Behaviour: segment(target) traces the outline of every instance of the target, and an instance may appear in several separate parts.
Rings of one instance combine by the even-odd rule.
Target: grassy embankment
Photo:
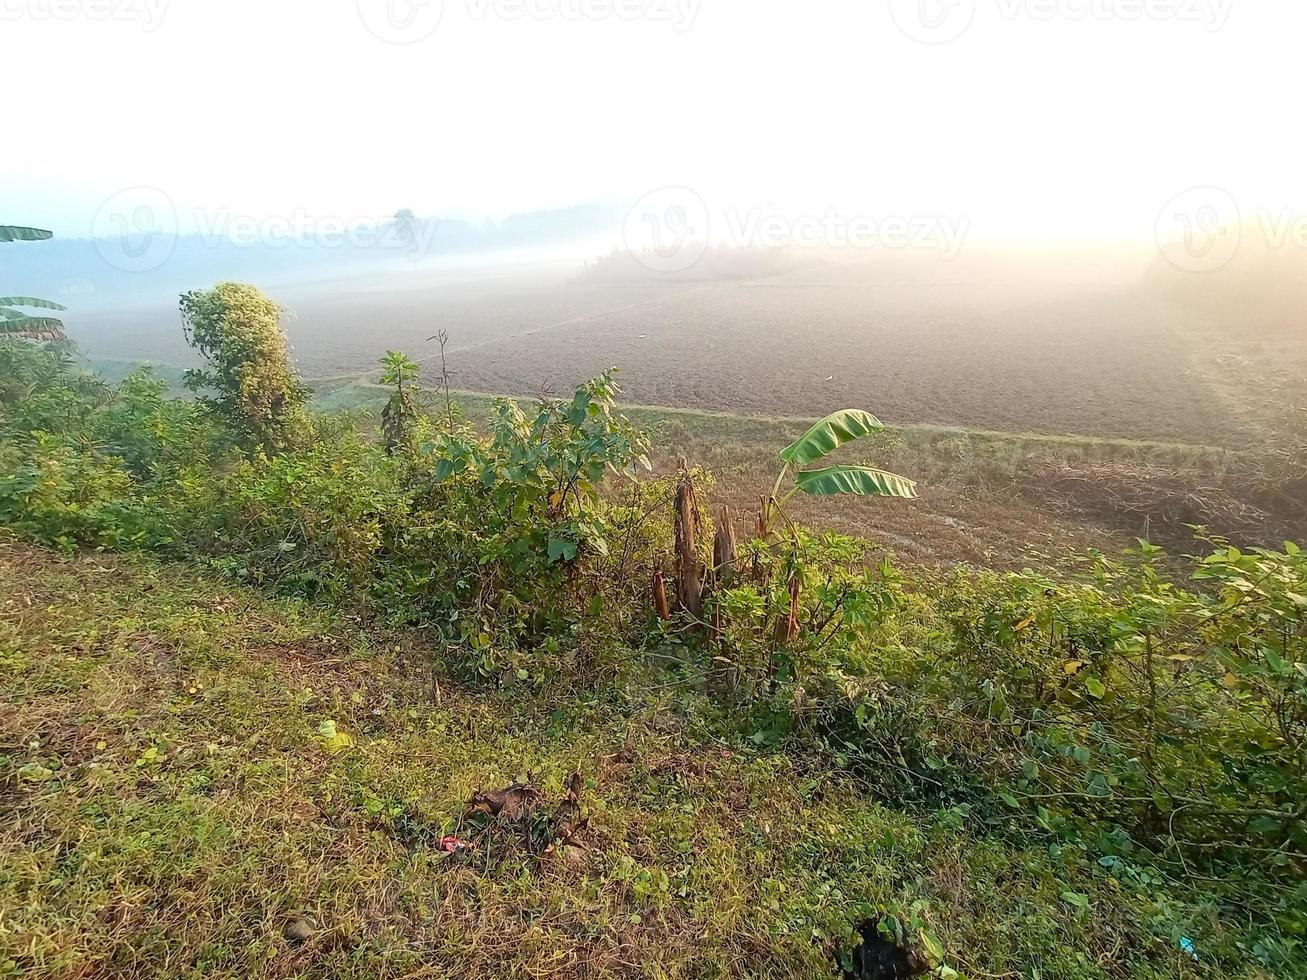
[[[722,741],[719,704],[637,667],[609,690],[497,693],[433,685],[419,637],[366,630],[356,622],[215,580],[187,567],[87,553],[66,562],[30,545],[0,546],[0,727],[5,818],[0,835],[0,974],[44,978],[115,976],[817,976],[834,974],[834,950],[848,946],[849,908],[917,908],[923,926],[940,938],[952,967],[973,976],[1184,976],[1195,966],[1184,953],[1147,933],[1111,875],[1042,841],[1015,842],[947,811],[901,808],[824,769],[742,739]],[[581,804],[590,821],[580,846],[538,856],[459,819],[471,794],[528,773],[552,805],[573,770],[582,778]],[[449,832],[478,841],[467,858],[444,854],[438,841]]]

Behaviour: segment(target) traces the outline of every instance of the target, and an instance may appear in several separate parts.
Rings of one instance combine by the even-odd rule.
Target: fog
[[[1124,383],[1159,383],[1125,365],[1173,360],[1180,390],[1205,374],[1193,337],[1248,338],[1250,350],[1214,350],[1213,358],[1293,357],[1302,344],[1307,216],[1298,53],[1307,13],[1296,0],[899,0],[792,4],[762,0],[287,0],[274,5],[246,0],[11,0],[0,7],[13,77],[37,80],[6,106],[13,140],[0,162],[0,219],[54,230],[55,240],[3,249],[3,289],[63,302],[68,335],[102,370],[143,359],[175,367],[193,362],[176,318],[177,293],[231,279],[255,283],[284,305],[299,368],[309,379],[367,375],[386,348],[429,356],[429,336],[447,329],[462,385],[528,391],[618,362],[633,368],[633,396],[692,407],[800,413],[891,386],[915,420],[1124,433],[1193,434],[1189,425],[1056,409],[1057,391],[1031,379],[1052,364],[1060,384],[1103,393]],[[772,369],[778,354],[851,337],[859,355],[828,348],[783,379]],[[955,391],[973,384],[978,365],[986,370],[975,399],[911,397],[912,373]],[[1046,399],[1049,413],[1032,423],[993,408],[993,396]],[[1113,359],[1091,371],[1083,355],[1112,343]]]

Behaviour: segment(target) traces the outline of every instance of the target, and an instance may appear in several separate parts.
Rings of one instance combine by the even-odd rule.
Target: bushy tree
[[[201,399],[243,433],[251,444],[273,452],[284,448],[291,440],[309,393],[289,363],[286,338],[279,324],[281,308],[252,285],[225,282],[209,290],[187,292],[181,296],[180,306],[187,340],[210,362],[210,370],[188,370],[185,384],[195,393],[208,388],[217,394]]]

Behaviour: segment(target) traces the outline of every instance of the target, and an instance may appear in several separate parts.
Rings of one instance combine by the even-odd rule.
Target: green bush
[[[201,394],[201,401],[240,433],[250,446],[276,452],[293,443],[309,393],[290,365],[286,338],[280,327],[281,308],[252,285],[224,282],[207,291],[194,291],[183,294],[179,302],[187,341],[211,364],[209,370],[189,370],[185,379],[189,389]]]
[[[1243,553],[1216,540],[1211,555],[1195,562],[1187,584],[1174,581],[1161,550],[1146,544],[1124,561],[1089,553],[1062,574],[965,572],[898,583],[883,574],[875,612],[824,648],[819,633],[792,645],[790,680],[752,714],[752,724],[772,723],[797,748],[814,743],[891,799],[953,810],[958,820],[1025,837],[1043,835],[1068,862],[1092,862],[1159,905],[1157,928],[1171,939],[1204,934],[1210,947],[1238,956],[1225,925],[1200,915],[1205,900],[1248,903],[1279,935],[1261,950],[1267,964],[1304,941],[1307,924],[1307,605],[1307,558],[1297,546]],[[827,551],[823,580],[839,588],[844,551]],[[830,591],[804,608],[820,617]]]
[[[623,472],[645,457],[645,440],[626,419],[612,412],[618,388],[609,372],[579,387],[570,400],[540,399],[529,416],[515,401],[498,400],[485,437],[465,427],[445,432],[423,445],[411,460],[406,483],[415,488],[409,523],[395,529],[386,583],[392,607],[411,610],[421,622],[438,630],[449,645],[473,652],[469,663],[482,675],[495,675],[511,667],[518,673],[533,673],[513,656],[521,646],[531,647],[574,630],[582,613],[602,592],[589,572],[611,557],[620,528],[599,489],[605,472]]]

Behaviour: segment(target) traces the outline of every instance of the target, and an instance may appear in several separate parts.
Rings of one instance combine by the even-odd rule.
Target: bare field
[[[431,365],[436,331],[450,333],[449,359],[455,387],[519,393],[559,390],[616,364],[631,402],[732,412],[807,416],[850,405],[865,406],[889,420],[1046,434],[1059,433],[1238,446],[1258,437],[1258,412],[1231,409],[1230,393],[1242,380],[1222,366],[1240,363],[1239,340],[1222,335],[1219,325],[1122,275],[1050,273],[1047,266],[1004,268],[934,262],[915,265],[819,265],[764,279],[714,283],[650,279],[621,285],[578,282],[573,265],[396,274],[390,277],[301,284],[268,290],[294,314],[286,322],[301,373],[316,379],[367,374],[385,349],[401,349]],[[186,362],[188,355],[170,299],[151,306],[86,314],[70,321],[75,339],[93,356]],[[1301,393],[1290,378],[1271,400],[1282,408]],[[1259,354],[1276,360],[1283,337]],[[1307,351],[1301,335],[1291,342]]]

